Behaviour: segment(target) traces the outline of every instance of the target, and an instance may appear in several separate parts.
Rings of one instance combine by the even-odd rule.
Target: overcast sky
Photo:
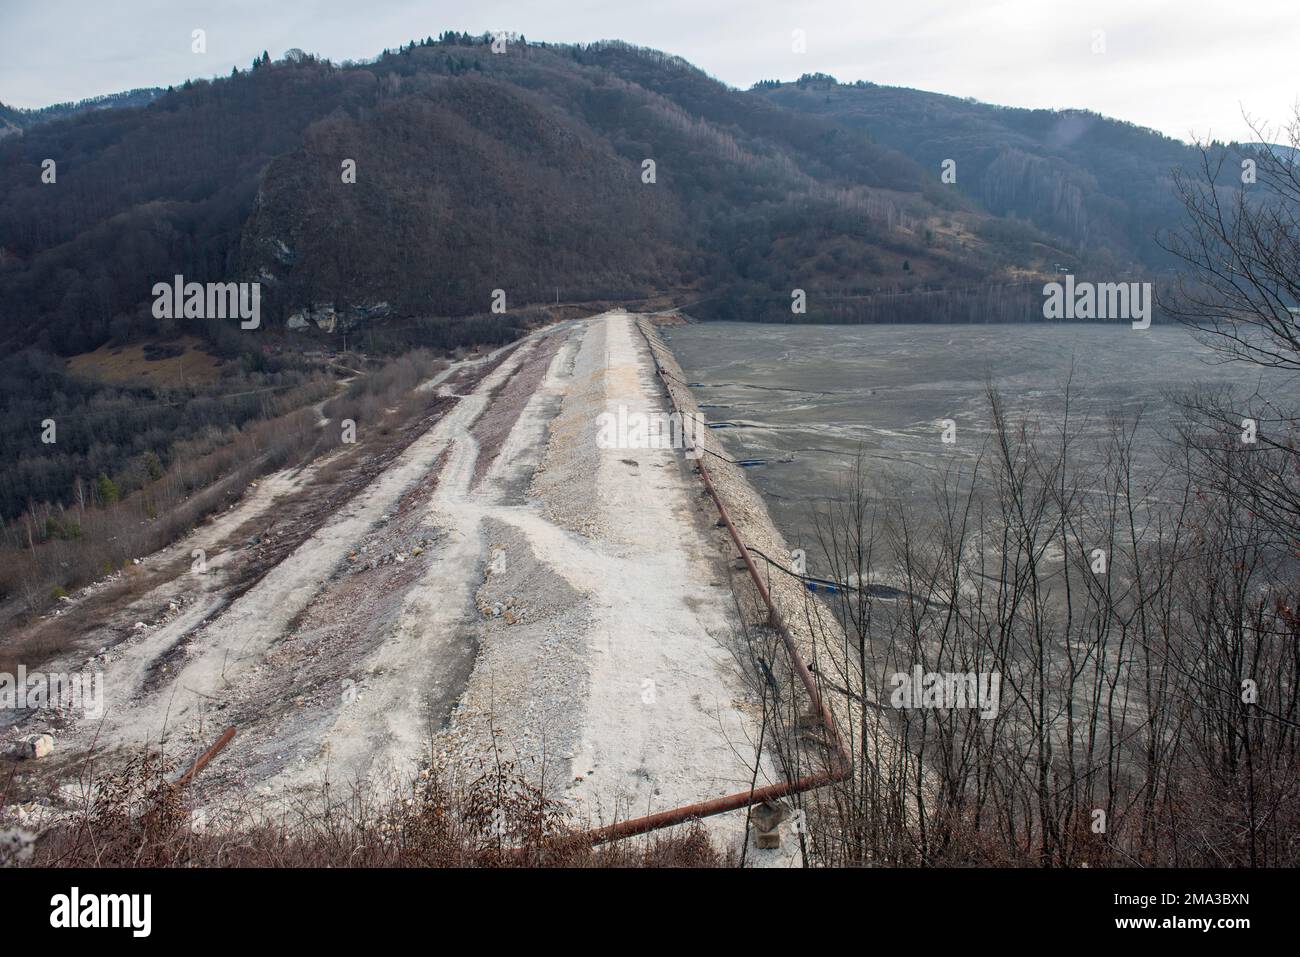
[[[678,54],[734,87],[767,78],[792,79],[804,72],[826,71],[840,79],[908,86],[1013,106],[1091,109],[1180,137],[1250,138],[1241,110],[1277,125],[1300,97],[1300,0],[813,0],[791,3],[768,0],[503,0],[227,0],[0,0],[0,103],[33,107],[144,86],[164,86],[245,67],[265,48],[276,58],[294,46],[335,60],[360,59],[441,30],[514,30],[533,40],[580,42],[616,38]],[[191,33],[206,30],[207,52],[191,52]],[[793,52],[795,30],[806,35],[806,52]]]

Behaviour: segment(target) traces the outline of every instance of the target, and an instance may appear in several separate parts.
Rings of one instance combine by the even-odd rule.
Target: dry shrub
[[[178,445],[175,463],[165,474],[119,502],[100,507],[33,506],[21,521],[9,525],[0,539],[0,601],[8,603],[5,614],[12,618],[43,611],[57,601],[57,596],[118,571],[131,572],[130,559],[154,553],[178,540],[209,516],[235,502],[251,482],[273,471],[309,461],[338,448],[337,432],[328,440],[320,425],[320,413],[308,406],[277,414],[293,397],[279,397],[268,410],[277,415],[239,428],[211,428]],[[360,456],[386,462],[393,431],[406,428],[403,442],[416,436],[408,427],[421,421],[440,400],[412,389],[446,367],[446,361],[419,349],[351,382],[344,394],[325,403],[324,414],[334,421],[352,417],[358,424],[359,444],[348,448],[356,454],[338,457],[321,470],[319,477],[326,485],[351,473]],[[19,662],[31,667],[69,649],[78,636],[58,627],[45,627],[20,639],[7,640],[0,652],[0,669],[12,672]],[[40,540],[38,532],[51,519],[76,526],[76,538]],[[300,398],[319,400],[319,392],[303,388]],[[128,586],[124,598],[139,593]]]
[[[153,553],[177,540],[210,514],[235,501],[252,480],[302,459],[318,441],[317,415],[307,408],[224,435],[218,448],[191,457],[186,449],[175,467],[134,494],[109,506],[67,510],[35,505],[23,522],[42,527],[47,514],[74,517],[80,534],[73,540],[27,541],[16,524],[0,549],[0,599],[20,598],[29,611],[41,611],[53,601],[56,586],[69,591],[122,568],[131,559]]]
[[[172,768],[154,755],[143,755],[97,783],[85,807],[41,834],[29,862],[32,866],[175,867],[717,867],[733,863],[715,847],[698,820],[679,829],[594,848],[573,827],[562,806],[507,762],[499,762],[465,785],[456,785],[438,773],[428,773],[383,800],[356,788],[343,800],[331,801],[329,795],[291,809],[246,805],[206,809],[234,823],[196,829],[187,794],[171,784]]]

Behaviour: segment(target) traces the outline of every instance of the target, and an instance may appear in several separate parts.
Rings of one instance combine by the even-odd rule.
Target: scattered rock
[[[751,811],[750,820],[754,834],[755,846],[760,849],[775,849],[781,846],[780,824],[789,814],[788,808],[777,802],[767,801],[754,806]]]
[[[43,759],[52,753],[54,746],[54,737],[47,733],[29,735],[21,741],[20,756],[27,759]]]
[[[14,827],[4,830],[0,830],[0,867],[12,866],[26,862],[32,855],[36,835],[32,832],[20,827]]]

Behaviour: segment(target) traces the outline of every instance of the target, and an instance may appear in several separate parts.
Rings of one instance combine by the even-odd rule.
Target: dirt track
[[[81,720],[57,732],[63,760],[92,748],[111,755],[158,744],[185,759],[233,723],[238,737],[198,780],[195,796],[217,809],[228,795],[294,799],[355,785],[386,788],[434,763],[455,774],[473,775],[494,747],[568,801],[577,821],[595,824],[743,790],[752,779],[757,733],[751,705],[729,648],[735,622],[733,600],[711,513],[679,450],[597,448],[597,414],[607,411],[667,411],[644,343],[626,312],[543,329],[484,365],[475,383],[452,370],[425,388],[452,404],[344,504],[280,547],[275,563],[250,586],[235,592],[219,542],[251,518],[271,516],[312,492],[302,476],[271,475],[229,516],[169,550],[187,555],[200,537],[214,550],[207,575],[179,574],[140,601],[175,603],[168,613],[108,648],[102,660],[109,708],[102,721]],[[715,833],[735,839],[743,831],[743,814],[712,822]]]

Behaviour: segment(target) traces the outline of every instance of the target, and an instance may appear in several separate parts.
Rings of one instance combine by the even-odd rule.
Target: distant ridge
[[[0,136],[20,132],[37,124],[80,114],[85,112],[146,105],[167,91],[162,88],[141,88],[93,97],[74,102],[66,102],[35,109],[9,107],[0,102]]]

